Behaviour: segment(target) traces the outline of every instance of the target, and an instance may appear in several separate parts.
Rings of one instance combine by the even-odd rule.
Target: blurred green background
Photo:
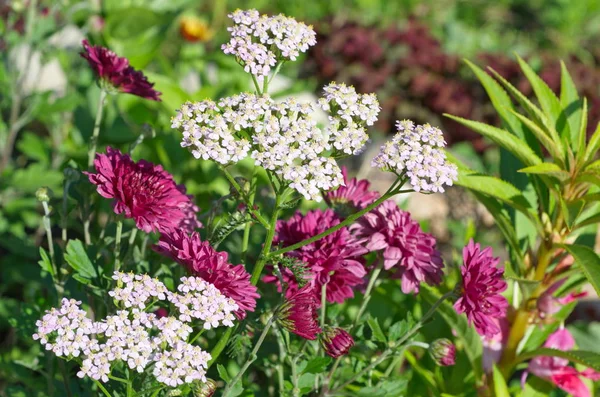
[[[108,47],[143,71],[163,95],[160,104],[129,95],[112,96],[107,104],[100,143],[126,149],[135,145],[134,157],[160,163],[193,193],[199,206],[206,210],[229,188],[211,163],[196,161],[179,145],[180,135],[170,128],[170,118],[183,101],[222,97],[250,89],[250,80],[234,60],[220,53],[220,45],[227,40],[228,13],[238,8],[255,8],[264,13],[283,13],[315,26],[319,43],[297,62],[286,65],[272,90],[274,96],[293,95],[310,98],[331,80],[353,84],[361,92],[377,92],[383,109],[373,136],[375,143],[393,130],[394,120],[406,118],[441,126],[454,151],[469,159],[471,167],[497,173],[497,151],[489,143],[442,117],[443,113],[494,123],[494,114],[482,89],[461,61],[465,57],[484,67],[490,65],[523,91],[530,90],[513,57],[514,52],[526,58],[554,90],[560,88],[560,59],[565,61],[578,86],[590,103],[590,126],[595,127],[600,117],[600,0],[351,0],[307,1],[272,0],[224,1],[176,0],[14,1],[0,0],[0,279],[0,392],[10,396],[34,396],[35,383],[45,381],[30,375],[44,366],[37,359],[40,347],[29,338],[41,307],[46,307],[51,283],[38,267],[39,246],[45,244],[41,206],[34,194],[41,185],[52,189],[53,224],[60,236],[60,225],[67,225],[73,238],[80,234],[81,222],[74,210],[76,202],[93,190],[84,180],[63,181],[65,168],[84,169],[99,92],[91,70],[79,55],[82,39]],[[491,228],[493,223],[460,191],[449,192],[446,212],[423,215],[423,223],[452,251],[478,230],[487,230],[480,238],[498,245],[498,236]],[[93,233],[99,234],[107,219],[95,219]],[[360,158],[351,165],[360,170]]]

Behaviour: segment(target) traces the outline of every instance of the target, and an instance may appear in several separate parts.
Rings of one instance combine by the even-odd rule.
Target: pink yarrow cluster
[[[85,172],[90,182],[97,186],[98,193],[103,197],[113,199],[113,208],[116,213],[135,220],[137,227],[146,232],[151,232],[155,231],[164,232],[179,228],[193,230],[201,225],[195,216],[198,209],[187,194],[184,185],[177,185],[170,174],[159,165],[155,165],[144,160],[135,163],[129,155],[121,153],[118,149],[107,147],[106,154],[97,154],[94,164],[97,173]]]
[[[152,248],[162,254],[185,266],[192,274],[212,284],[224,295],[234,300],[239,307],[235,314],[240,319],[244,319],[247,311],[254,311],[256,304],[256,299],[260,297],[255,286],[250,283],[250,276],[243,265],[234,266],[228,262],[228,254],[224,252],[216,252],[207,241],[201,241],[200,236],[195,232],[190,234],[181,230],[177,230],[162,235],[157,245]]]
[[[307,285],[320,303],[321,287],[326,284],[326,295],[327,301],[341,303],[354,296],[354,288],[363,284],[363,279],[366,273],[362,256],[368,251],[353,239],[347,229],[343,228],[325,237],[286,254],[303,262],[307,265],[310,279]],[[298,212],[287,221],[278,221],[276,228],[277,233],[274,239],[274,245],[288,246],[316,235],[338,224],[340,220],[331,209],[325,211],[319,210],[309,211],[305,216]],[[290,297],[299,289],[298,282],[290,270],[282,269],[283,279],[288,286],[285,296]],[[277,276],[269,275],[264,278],[264,282],[278,282]]]
[[[113,52],[106,48],[98,46],[91,46],[87,40],[82,40],[84,50],[80,55],[87,60],[90,66],[101,80],[107,84],[122,92],[132,94],[144,98],[156,101],[160,101],[161,93],[153,89],[154,84],[149,82],[142,72],[136,70],[131,66],[126,58],[119,57]]]
[[[82,364],[77,376],[81,378],[87,376],[98,381],[107,382],[113,366],[120,362],[125,363],[129,369],[142,373],[153,364],[153,374],[159,382],[172,387],[197,381],[206,382],[205,374],[211,355],[198,347],[186,342],[194,329],[189,325],[198,322],[203,323],[203,329],[209,329],[222,325],[233,326],[233,312],[239,308],[233,300],[224,296],[212,285],[199,278],[183,278],[177,292],[171,292],[159,280],[143,275],[116,272],[113,276],[118,285],[108,293],[122,309],[100,321],[92,321],[80,307],[81,301],[63,299],[60,308],[50,310],[36,323],[37,331],[32,337],[58,356],[68,359],[80,356]],[[145,310],[149,301],[156,302],[171,302],[180,313],[179,317],[160,317]]]

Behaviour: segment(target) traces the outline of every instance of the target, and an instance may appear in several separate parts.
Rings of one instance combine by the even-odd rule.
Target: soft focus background
[[[133,66],[142,70],[163,94],[160,104],[124,94],[109,99],[100,145],[137,146],[134,156],[162,164],[194,195],[199,206],[206,211],[229,187],[211,163],[197,161],[179,145],[180,135],[170,128],[170,118],[183,101],[219,97],[250,89],[251,81],[234,60],[220,52],[220,45],[227,40],[227,13],[238,8],[255,8],[264,13],[283,13],[313,25],[318,33],[318,44],[298,62],[286,65],[271,87],[272,95],[311,98],[330,80],[352,84],[361,92],[377,92],[383,110],[372,137],[371,149],[375,150],[385,135],[394,132],[394,120],[408,118],[442,127],[453,152],[474,167],[512,180],[515,175],[504,175],[498,167],[498,150],[480,137],[442,116],[446,113],[497,124],[484,91],[462,61],[464,57],[484,67],[489,65],[522,90],[530,89],[514,58],[515,52],[529,61],[555,91],[560,87],[560,59],[566,63],[577,85],[590,104],[590,128],[595,128],[600,118],[600,1],[596,0],[351,0],[303,1],[273,0],[180,0],[12,1],[0,0],[0,271],[0,395],[32,397],[31,384],[44,379],[30,375],[42,366],[35,358],[40,347],[30,339],[37,314],[32,307],[45,299],[50,281],[40,275],[38,247],[45,242],[41,206],[34,194],[41,185],[52,191],[57,234],[73,203],[93,190],[85,180],[71,180],[63,201],[64,169],[85,162],[99,92],[93,74],[79,54],[84,37],[130,59]],[[454,187],[445,195],[419,196],[418,204],[409,198],[404,204],[439,240],[446,256],[456,255],[466,238],[477,234],[478,240],[491,245],[502,256],[501,237],[493,228],[493,219],[464,191]],[[594,306],[585,302],[570,325],[582,349],[599,351],[600,324],[576,319],[595,319]],[[377,188],[386,189],[388,182],[383,174],[369,172],[370,151],[346,164],[355,173],[370,180]],[[373,308],[385,300],[382,295],[372,301]]]

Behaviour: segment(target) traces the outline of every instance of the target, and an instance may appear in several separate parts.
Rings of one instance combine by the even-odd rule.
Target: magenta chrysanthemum
[[[159,101],[161,93],[153,89],[154,84],[149,82],[143,73],[134,69],[126,58],[120,57],[113,52],[106,48],[98,46],[91,46],[87,40],[83,40],[84,51],[80,55],[87,60],[90,66],[101,80],[109,84],[120,91],[125,93],[129,93],[140,97],[152,100]]]
[[[424,282],[431,285],[440,283],[443,272],[443,262],[440,254],[436,248],[436,239],[431,235],[424,232],[416,221],[412,220],[409,213],[399,209],[395,202],[388,200],[359,219],[350,229],[351,233],[371,251],[383,250],[384,269],[388,270],[392,268],[397,269],[393,276],[401,278],[401,288],[404,293],[418,293],[420,284]]]
[[[490,246],[481,251],[480,245],[471,240],[463,250],[463,265],[461,269],[462,279],[462,294],[454,306],[458,314],[465,313],[470,324],[474,326],[479,334],[487,337],[491,337],[500,332],[500,328],[494,319],[504,318],[509,302],[500,294],[507,288],[507,284],[503,278],[504,268],[498,268],[499,258],[494,258]]]
[[[224,295],[234,300],[240,309],[235,313],[240,320],[246,317],[246,311],[254,311],[256,304],[256,300],[259,296],[257,288],[250,283],[250,275],[245,269],[243,265],[234,266],[228,262],[228,254],[224,252],[216,252],[207,241],[201,241],[200,236],[195,232],[190,234],[180,230],[175,230],[170,233],[162,235],[157,245],[153,246],[154,250],[169,257],[188,268],[191,273],[214,285]]]
[[[351,238],[350,234],[345,227],[331,234],[310,244],[304,246],[286,254],[300,260],[307,265],[311,277],[308,284],[320,303],[321,287],[326,284],[326,297],[329,302],[343,303],[346,299],[354,297],[353,288],[362,284],[366,272],[363,262],[362,255],[368,251]],[[316,235],[338,224],[340,221],[332,210],[330,209],[325,211],[317,210],[310,211],[305,216],[298,212],[287,221],[278,221],[276,228],[277,233],[274,240],[274,245],[288,246]],[[291,271],[283,269],[283,277],[288,286],[286,294],[289,298],[298,289],[298,283]],[[270,282],[278,282],[277,276],[266,276],[263,281]]]
[[[354,345],[355,343],[352,337],[348,332],[341,328],[330,328],[325,330],[320,340],[322,346],[326,354],[334,358],[337,358],[347,354]]]
[[[113,206],[115,213],[134,219],[138,228],[146,232],[156,231],[165,232],[177,228],[183,228],[191,231],[201,226],[196,217],[197,208],[191,200],[191,196],[185,195],[185,187],[176,184],[172,176],[159,165],[155,165],[144,160],[135,163],[128,154],[122,154],[119,150],[107,147],[106,154],[97,154],[94,163],[96,173],[85,172],[90,182],[96,185],[98,193],[104,197],[114,199]]]
[[[277,318],[280,324],[289,331],[308,340],[315,340],[322,331],[318,324],[318,312],[317,314],[318,300],[310,286],[306,285],[289,296],[280,309]]]
[[[342,167],[342,172],[344,180],[344,185],[328,192],[323,196],[328,205],[335,207],[337,212],[348,213],[356,212],[358,210],[365,208],[379,198],[379,193],[374,191],[369,190],[370,184],[366,179],[359,180],[356,178],[348,179],[347,171],[346,167]]]

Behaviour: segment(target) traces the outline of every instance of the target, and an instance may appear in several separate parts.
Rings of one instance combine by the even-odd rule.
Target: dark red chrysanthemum
[[[347,228],[343,228],[325,237],[286,254],[302,261],[307,265],[311,277],[308,283],[318,300],[320,306],[321,287],[326,283],[326,297],[329,302],[343,303],[346,299],[354,297],[353,288],[363,283],[363,279],[366,273],[362,256],[367,250],[351,238]],[[297,213],[287,221],[278,221],[276,228],[277,233],[274,240],[274,245],[288,246],[316,235],[338,224],[340,221],[332,210],[329,209],[325,211],[319,210],[310,211],[305,215]],[[298,289],[298,283],[292,272],[287,269],[282,269],[283,277],[288,286],[286,294],[289,298]],[[269,275],[263,279],[267,282],[278,282],[277,277]]]
[[[436,247],[436,240],[432,235],[423,232],[419,224],[411,218],[409,213],[399,209],[396,203],[391,200],[387,200],[370,212],[366,214],[349,228],[355,238],[362,242],[371,251],[383,250],[384,268],[389,271],[392,267],[396,269],[395,276],[401,279],[401,286],[404,293],[418,292],[420,284],[424,282],[431,285],[440,283],[443,272],[443,262],[440,254]]]
[[[250,275],[245,269],[243,265],[234,266],[228,262],[228,254],[224,252],[216,252],[207,241],[201,241],[200,236],[195,232],[190,234],[181,230],[175,230],[169,233],[162,235],[157,245],[153,246],[154,250],[171,258],[175,261],[187,267],[191,273],[214,285],[224,295],[234,300],[240,308],[235,314],[240,320],[246,317],[246,311],[254,311],[256,304],[256,300],[259,296],[257,288],[250,283]]]
[[[80,55],[87,60],[90,66],[95,72],[101,80],[109,84],[120,91],[125,93],[129,93],[140,97],[152,100],[159,101],[161,93],[153,89],[154,84],[149,82],[143,73],[134,69],[126,58],[119,57],[113,52],[106,48],[98,46],[91,46],[87,40],[83,40],[84,51]]]
[[[315,340],[322,331],[318,324],[318,315],[317,310],[318,300],[315,295],[310,286],[306,285],[289,296],[286,301],[279,310],[277,319],[281,325],[289,331],[308,340]]]
[[[320,341],[325,353],[334,358],[337,358],[341,356],[346,355],[355,343],[351,335],[343,329],[338,327],[339,328],[331,328],[325,329],[321,337]]]
[[[478,333],[489,338],[500,332],[500,328],[494,319],[499,319],[505,316],[508,305],[507,300],[500,294],[507,288],[507,284],[503,278],[504,268],[498,268],[499,258],[494,258],[490,246],[481,251],[480,245],[471,240],[463,250],[463,265],[461,269],[462,279],[462,294],[454,306],[458,313],[465,313],[470,324],[474,326]]]
[[[90,182],[96,185],[98,193],[104,197],[114,199],[113,206],[115,213],[134,219],[138,228],[146,232],[156,231],[165,232],[177,228],[184,228],[190,231],[201,225],[196,218],[197,209],[190,197],[185,194],[185,187],[175,183],[172,176],[159,165],[155,165],[144,160],[135,163],[129,155],[121,153],[118,149],[107,147],[106,154],[97,154],[94,163],[96,173],[85,172]]]
[[[348,179],[346,167],[342,167],[342,172],[345,184],[324,194],[324,199],[328,205],[334,207],[337,213],[344,215],[352,213],[365,208],[379,198],[379,193],[369,190],[370,184],[367,180],[359,180],[356,178]]]

